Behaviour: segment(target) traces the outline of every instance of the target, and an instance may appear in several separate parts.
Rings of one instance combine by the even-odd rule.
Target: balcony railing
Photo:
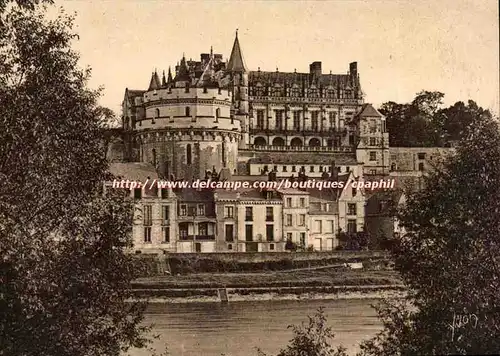
[[[262,145],[264,146],[256,145],[250,145],[250,149],[258,151],[282,151],[315,152],[354,152],[356,148],[352,147],[334,147],[316,146],[318,147],[310,146],[282,146]]]
[[[347,134],[347,128],[343,128],[313,129],[293,129],[275,128],[271,128],[251,127],[249,130],[251,134],[256,135],[260,134],[263,135],[271,134],[276,135],[276,134],[294,136],[304,136],[308,135],[319,136],[339,136]]]
[[[215,235],[180,235],[179,238],[180,241],[215,241]]]

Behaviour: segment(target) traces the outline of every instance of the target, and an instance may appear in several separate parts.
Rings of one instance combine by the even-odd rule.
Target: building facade
[[[216,177],[220,179],[267,179],[271,171],[276,179],[337,179],[346,182],[344,188],[319,191],[314,189],[263,191],[256,189],[233,191],[200,190],[132,192],[137,205],[133,232],[137,250],[157,249],[174,252],[233,252],[284,251],[289,244],[321,251],[335,249],[340,244],[336,237],[339,231],[357,232],[366,228],[365,209],[371,193],[350,188],[348,182],[386,177],[408,178],[411,184],[418,185],[423,172],[432,167],[432,161],[445,154],[448,149],[400,148],[390,147],[384,116],[369,103],[365,103],[357,62],[350,63],[344,74],[325,73],[319,60],[311,63],[307,72],[290,72],[251,70],[246,65],[237,33],[229,58],[226,62],[222,54],[202,53],[199,61],[182,59],[161,78],[156,71],[151,76],[147,89],[136,90],[126,89],[122,106],[122,127],[112,132],[107,140],[108,159],[118,165],[148,165],[149,177],[156,175],[157,179],[188,180]],[[370,213],[371,222],[376,219],[376,213]],[[122,175],[138,175],[129,171]]]

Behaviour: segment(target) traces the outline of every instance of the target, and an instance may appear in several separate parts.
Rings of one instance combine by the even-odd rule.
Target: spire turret
[[[148,90],[155,90],[160,88],[161,86],[160,80],[158,74],[156,70],[152,73],[152,75]]]
[[[168,72],[167,83],[169,84],[173,82],[173,79],[171,71],[171,67],[169,65]]]
[[[247,72],[247,68],[244,60],[238,38],[238,30],[236,30],[236,35],[231,53],[229,61],[227,65],[227,70],[233,72]]]
[[[166,80],[165,71],[163,71],[162,80],[162,87],[165,87],[167,84]]]

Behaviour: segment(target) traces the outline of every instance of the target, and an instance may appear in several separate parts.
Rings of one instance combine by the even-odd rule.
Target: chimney
[[[322,73],[322,62],[318,61],[316,61],[311,64],[310,65],[310,75],[314,77],[320,77]]]
[[[351,64],[350,62],[349,68],[350,76],[355,79],[356,79],[358,74],[357,67],[357,62],[352,62]]]

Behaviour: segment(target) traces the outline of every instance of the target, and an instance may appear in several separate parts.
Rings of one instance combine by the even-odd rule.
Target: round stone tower
[[[207,170],[220,172],[224,167],[233,172],[237,169],[238,147],[241,136],[240,121],[231,116],[231,107],[232,103],[231,90],[227,88],[221,88],[215,79],[211,59],[204,67],[204,71],[196,78],[183,57],[175,78],[160,83],[158,76],[154,73],[148,90],[143,94],[142,103],[143,111],[140,119],[136,120],[134,133],[139,161],[153,163],[156,167],[161,177],[165,179],[193,179],[204,178]]]

